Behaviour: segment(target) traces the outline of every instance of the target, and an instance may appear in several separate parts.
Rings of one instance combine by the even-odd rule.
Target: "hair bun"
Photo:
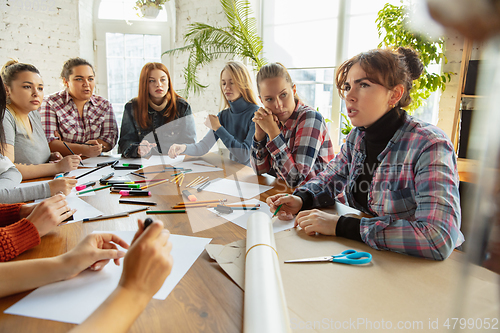
[[[2,67],[0,71],[1,73],[5,73],[3,72],[10,66],[20,63],[18,59],[10,58],[11,59],[7,61]]]
[[[415,80],[419,78],[423,71],[424,67],[420,59],[418,53],[414,49],[407,47],[400,47],[397,49],[397,53],[404,57],[404,60],[406,63],[412,80]]]

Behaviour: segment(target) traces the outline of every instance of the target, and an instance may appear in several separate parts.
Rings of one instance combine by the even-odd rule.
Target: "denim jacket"
[[[145,129],[141,128],[134,117],[133,100],[129,101],[125,106],[121,127],[118,151],[123,157],[130,158],[134,158],[138,157],[138,144],[144,139],[152,143],[156,143],[157,147],[150,152],[158,154],[161,150],[161,154],[166,154],[173,143],[182,143],[187,144],[196,142],[196,132],[194,118],[189,104],[183,99],[179,98],[177,101],[177,117],[169,123],[163,115],[163,111],[156,111],[148,106],[148,114],[151,120],[151,125]],[[156,132],[156,139],[154,133],[154,132]]]

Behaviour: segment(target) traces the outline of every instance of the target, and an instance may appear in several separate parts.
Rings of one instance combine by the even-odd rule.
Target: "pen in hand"
[[[146,230],[149,225],[151,225],[153,222],[152,218],[149,218],[149,217],[145,219],[144,224],[144,229],[142,230]]]
[[[71,154],[76,155],[70,148],[66,143],[67,142],[62,141],[62,142],[65,146],[70,152]],[[81,162],[79,162],[82,167],[84,166],[81,160],[79,161]]]

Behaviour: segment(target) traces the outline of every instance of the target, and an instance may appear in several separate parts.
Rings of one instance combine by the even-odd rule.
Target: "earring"
[[[396,106],[393,104],[389,104],[389,108],[392,109]]]

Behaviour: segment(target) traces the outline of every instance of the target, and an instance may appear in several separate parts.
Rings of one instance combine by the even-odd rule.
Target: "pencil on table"
[[[192,185],[190,184],[192,184],[201,178],[203,177],[201,176],[199,176],[197,177],[185,186],[188,187]]]
[[[185,177],[185,175],[183,174],[178,185],[180,188],[182,185],[183,181]]]
[[[202,183],[208,180],[209,178],[208,176],[204,178],[203,177],[201,178],[196,182],[191,185],[191,187],[194,187],[201,184]]]
[[[170,181],[169,179],[165,179],[165,180],[153,183],[154,184],[149,184],[141,187],[141,190],[154,186],[162,184]]]
[[[201,204],[206,203],[216,203],[225,202],[228,200],[226,199],[219,199],[215,200],[208,200],[193,202],[181,202],[176,205],[183,205],[188,206]]]

